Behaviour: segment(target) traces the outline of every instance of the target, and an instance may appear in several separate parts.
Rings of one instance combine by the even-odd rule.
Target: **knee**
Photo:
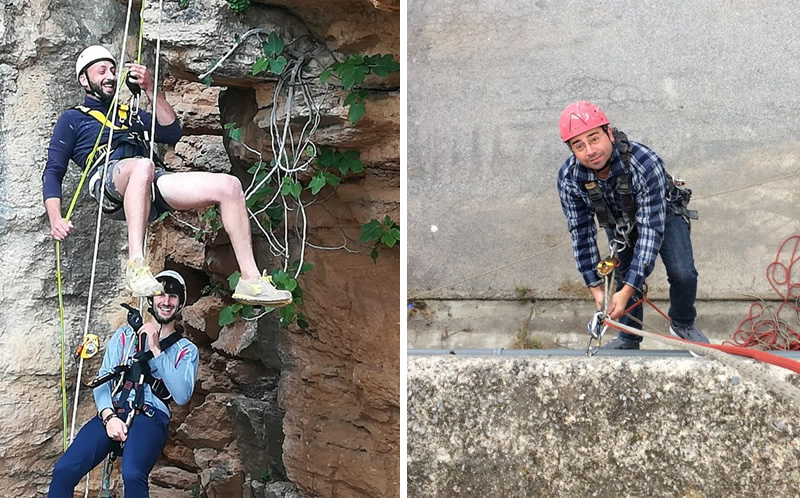
[[[243,200],[244,196],[242,186],[240,181],[236,176],[225,174],[220,177],[220,187],[222,190],[222,198],[230,200]]]
[[[126,487],[132,487],[135,489],[135,483],[143,484],[147,484],[148,475],[145,471],[132,465],[124,466],[124,456],[123,459],[123,463],[121,471],[121,477]]]
[[[77,475],[79,471],[77,466],[68,462],[62,457],[55,464],[52,477],[52,481],[60,486],[65,486],[68,488],[74,487],[80,481],[81,475]]]
[[[693,265],[689,265],[685,266],[681,266],[677,268],[673,268],[672,271],[668,272],[668,280],[670,284],[690,284],[697,281],[698,274]]]
[[[142,158],[133,160],[129,165],[129,178],[150,183],[152,183],[154,179],[155,167],[153,162],[148,159]]]

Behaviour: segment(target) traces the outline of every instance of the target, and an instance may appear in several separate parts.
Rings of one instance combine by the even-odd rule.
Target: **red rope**
[[[783,300],[777,308],[762,301],[752,303],[749,309],[748,317],[741,322],[729,341],[724,341],[723,344],[735,345],[766,350],[774,350],[795,351],[800,350],[800,333],[795,329],[781,316],[784,311],[793,315],[800,324],[800,263],[800,235],[793,235],[784,240],[777,252],[775,259],[767,266],[766,277],[771,287]]]

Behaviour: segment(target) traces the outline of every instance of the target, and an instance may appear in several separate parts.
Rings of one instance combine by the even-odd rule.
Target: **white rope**
[[[754,364],[713,348],[705,347],[660,334],[649,332],[631,327],[613,320],[606,318],[607,323],[624,331],[663,343],[678,347],[700,355],[710,357],[737,370],[743,375],[751,377],[759,382],[774,393],[781,395],[791,400],[800,408],[800,389],[788,382],[773,376],[767,372],[757,368]]]
[[[86,312],[83,337],[88,334],[91,311],[95,281],[100,235],[107,170],[109,162],[114,129],[114,123],[117,117],[119,102],[118,95],[124,78],[118,78],[115,95],[112,107],[111,124],[107,144],[107,152],[100,178],[100,194],[96,224],[95,238]],[[81,354],[79,361],[70,433],[70,445],[73,440],[74,436],[82,374],[83,358]],[[120,58],[118,60],[123,61],[126,52],[127,36],[130,23],[132,7],[132,0],[128,0],[127,14],[125,28]]]

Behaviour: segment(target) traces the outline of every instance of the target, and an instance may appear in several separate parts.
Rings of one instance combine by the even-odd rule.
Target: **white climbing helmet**
[[[187,293],[185,280],[183,278],[179,273],[173,270],[164,270],[156,275],[155,279],[164,285],[165,291],[168,293],[176,293],[179,297],[179,310],[185,306],[187,299]],[[176,283],[180,289],[174,288]],[[179,294],[178,291],[182,291]]]
[[[93,45],[84,49],[78,57],[76,63],[76,78],[79,78],[80,74],[90,66],[95,63],[100,61],[107,60],[111,62],[116,66],[116,60],[108,49],[100,45]]]

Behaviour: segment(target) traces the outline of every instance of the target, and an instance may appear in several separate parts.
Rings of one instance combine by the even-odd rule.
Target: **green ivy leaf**
[[[398,229],[392,229],[382,234],[381,238],[381,242],[387,246],[392,248],[396,244],[400,237],[400,233]]]
[[[311,180],[309,184],[309,188],[312,194],[314,195],[318,194],[321,190],[326,184],[326,179],[322,171],[318,171]]]
[[[340,161],[340,165],[339,169],[343,172],[341,173],[346,175],[347,171],[351,171],[355,173],[359,173],[364,170],[364,166],[360,159],[360,152],[351,150],[343,153]]]
[[[354,103],[363,102],[369,97],[370,93],[368,90],[359,90],[350,92],[344,101],[344,105],[350,105]]]
[[[235,123],[227,123],[224,125],[224,129],[228,130],[228,134],[231,139],[238,142],[241,142],[242,134],[242,130],[236,127]]]
[[[283,207],[277,206],[275,207],[267,208],[266,212],[270,220],[272,220],[277,223],[283,220],[284,211]]]
[[[255,174],[258,171],[265,166],[265,163],[260,160],[256,162],[249,168],[248,168],[247,172],[251,174]]]
[[[210,75],[203,79],[203,84],[207,87],[213,86],[212,85],[213,81]]]
[[[291,277],[288,273],[279,269],[277,269],[271,274],[273,283],[278,289],[283,290],[288,290],[286,288]]]
[[[300,313],[301,314],[298,314],[296,318],[298,326],[302,329],[306,330],[309,326],[307,319],[304,314]]]
[[[377,247],[371,251],[370,256],[373,262],[373,264],[376,264],[376,261],[378,257],[378,254]]]
[[[322,84],[325,85],[329,79],[333,72],[333,71],[332,67],[330,67],[326,69],[320,74],[319,78]]]
[[[362,63],[355,62],[351,64],[350,60],[340,67],[337,74],[345,90],[349,90],[354,86],[363,82],[369,71],[368,67]]]
[[[270,64],[270,60],[266,58],[258,58],[253,65],[252,70],[252,75],[256,75],[268,69]]]
[[[323,175],[327,184],[335,187],[336,186],[340,185],[341,181],[341,178],[334,174],[326,172],[322,172]]]
[[[218,323],[221,327],[231,324],[235,322],[237,313],[242,309],[243,305],[239,303],[235,303],[226,307],[221,311]]]
[[[349,121],[353,124],[357,123],[364,114],[365,112],[365,103],[359,102],[350,105],[348,113],[348,117]]]
[[[386,54],[382,55],[379,54],[371,56],[365,58],[365,62],[373,73],[381,77],[386,77],[391,73],[399,71],[400,67],[399,62],[395,61],[391,54]]]
[[[279,56],[275,59],[271,59],[269,62],[269,67],[270,71],[278,75],[280,75],[284,70],[287,64],[287,60],[284,56]]]
[[[299,182],[295,182],[294,185],[291,186],[290,193],[295,199],[299,199],[300,196],[302,192],[302,186]]]
[[[267,41],[263,43],[262,48],[264,53],[267,57],[274,58],[278,56],[283,51],[284,45],[284,41],[274,32],[269,33]]]
[[[296,308],[294,304],[290,304],[279,309],[279,313],[281,317],[281,326],[285,327],[292,323],[295,319],[297,313]]]
[[[338,154],[333,148],[329,147],[323,147],[317,156],[317,163],[320,167],[327,168],[333,168],[337,166]]]
[[[238,284],[239,281],[241,277],[241,273],[238,270],[234,272],[227,278],[229,286],[231,290],[235,290],[235,288]]]
[[[381,237],[383,232],[383,228],[377,220],[374,219],[369,222],[361,226],[361,233],[360,242],[364,243],[377,240]]]

